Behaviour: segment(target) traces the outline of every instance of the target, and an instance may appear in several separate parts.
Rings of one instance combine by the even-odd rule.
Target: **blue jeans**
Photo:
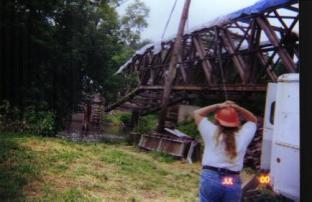
[[[200,183],[199,200],[201,202],[240,202],[241,198],[241,180],[239,175],[224,175],[220,174],[217,172],[205,169],[203,169],[201,173]]]

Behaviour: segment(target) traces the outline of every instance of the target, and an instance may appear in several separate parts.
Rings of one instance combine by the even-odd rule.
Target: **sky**
[[[191,3],[189,13],[189,18],[186,25],[186,31],[192,27],[195,26],[201,25],[222,16],[251,5],[259,0],[195,0],[191,0]],[[174,4],[175,0],[142,0],[150,9],[150,13],[147,19],[149,26],[143,31],[141,35],[142,39],[149,39],[153,41],[160,41],[167,21],[169,17],[172,8]],[[165,39],[172,36],[176,35],[177,32],[181,14],[183,8],[184,0],[177,0],[177,3],[164,37]],[[117,12],[121,15],[123,15],[127,6],[128,5],[134,2],[134,0],[129,0],[117,8]]]

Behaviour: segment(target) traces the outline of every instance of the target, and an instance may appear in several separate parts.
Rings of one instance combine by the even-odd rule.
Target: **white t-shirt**
[[[204,153],[202,161],[202,165],[206,165],[215,167],[228,169],[234,171],[240,171],[243,167],[243,163],[245,154],[248,146],[255,134],[257,126],[254,122],[249,121],[242,125],[242,126],[239,130],[235,135],[236,147],[237,155],[235,158],[231,159],[225,150],[225,145],[221,138],[218,145],[216,142],[216,138],[218,126],[214,124],[206,118],[203,118],[198,125],[198,129],[200,133],[203,138],[205,146],[204,149]]]

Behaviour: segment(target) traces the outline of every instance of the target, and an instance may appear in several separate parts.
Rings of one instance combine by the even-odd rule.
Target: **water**
[[[119,125],[115,125],[107,123],[104,123],[102,126],[102,131],[103,135],[108,134],[110,135],[125,136],[125,137],[129,134],[130,130],[124,127]]]

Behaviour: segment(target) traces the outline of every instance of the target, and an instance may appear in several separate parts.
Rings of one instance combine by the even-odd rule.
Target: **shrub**
[[[17,108],[12,106],[7,100],[3,100],[0,106],[0,130],[4,131],[8,130],[15,131],[23,131],[24,127],[24,123],[23,122],[19,120],[20,116],[20,110]]]
[[[155,114],[151,114],[146,116],[140,117],[137,125],[134,129],[134,132],[137,132],[143,134],[143,133],[147,133],[155,129],[156,129],[157,123],[158,120],[156,115]]]
[[[179,124],[178,123],[177,129],[194,138],[197,139],[200,137],[200,134],[194,121],[186,121],[188,122],[183,122]]]
[[[27,132],[44,135],[52,135],[55,131],[56,124],[55,123],[55,114],[49,111],[46,111],[42,109],[38,110],[35,110],[35,107],[31,106],[27,107],[24,112],[22,118],[22,113],[18,108],[13,106],[7,101],[3,101],[3,102],[0,106],[0,130],[4,131]]]
[[[55,131],[55,114],[49,111],[36,111],[32,108],[34,107],[29,107],[26,111],[24,115],[24,121],[26,124],[29,131],[37,134],[46,135],[52,135]]]
[[[120,121],[124,123],[125,126],[129,126],[131,123],[131,114],[129,113],[123,113],[125,114],[121,114],[119,120],[120,118]]]
[[[118,110],[114,111],[110,114],[106,114],[104,115],[102,120],[105,122],[110,123],[114,125],[119,126],[123,124],[126,125],[131,122],[131,113],[127,112],[117,111]]]

